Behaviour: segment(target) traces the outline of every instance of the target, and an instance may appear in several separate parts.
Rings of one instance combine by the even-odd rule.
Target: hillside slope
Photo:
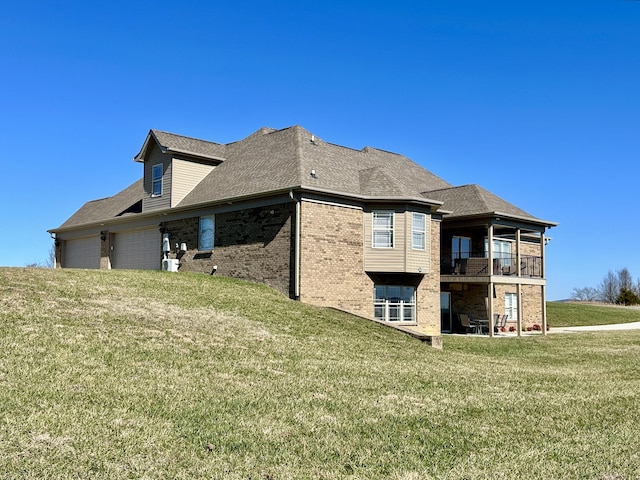
[[[640,334],[576,335],[494,340],[479,338],[448,337],[443,351],[435,350],[408,336],[360,318],[291,301],[264,286],[209,276],[154,272],[0,269],[0,478],[226,478],[236,479],[343,478],[635,478],[639,476],[640,422],[635,412],[640,383],[637,365],[640,354]]]

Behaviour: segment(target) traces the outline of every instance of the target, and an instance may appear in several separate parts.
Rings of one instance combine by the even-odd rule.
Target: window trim
[[[412,212],[411,221],[411,245],[413,250],[425,251],[427,247],[427,221],[426,214],[421,212]],[[416,216],[420,217],[422,218],[423,226],[422,230],[417,231],[415,225],[415,220]],[[421,246],[416,246],[415,242],[415,238],[416,234],[421,235],[422,237]]]
[[[163,183],[164,165],[161,163],[152,165],[151,180],[151,197],[161,197],[163,193]],[[156,193],[156,188],[155,188],[158,183],[159,185],[159,192],[161,193]],[[156,178],[156,171],[159,170],[160,174],[158,178]]]
[[[198,240],[198,252],[209,252],[214,250],[215,246],[215,215],[204,215],[199,217]],[[211,243],[209,249],[209,244],[202,245],[203,227],[203,219],[210,219],[212,226]]]
[[[501,267],[505,267],[510,265],[513,257],[513,246],[514,246],[512,241],[500,238],[493,238],[493,260],[499,260]],[[489,254],[488,249],[488,239],[486,236],[484,239],[484,257],[487,259]],[[504,247],[508,246],[508,248]]]
[[[371,244],[373,249],[393,249],[394,245],[395,215],[395,211],[391,210],[373,210],[371,216]],[[376,226],[376,217],[379,215],[390,215],[390,225],[382,228]],[[385,245],[376,244],[376,233],[388,235],[389,243]]]
[[[517,293],[509,292],[505,292],[505,307],[504,309],[507,316],[507,321],[514,322],[518,320],[519,314],[518,296]],[[515,318],[512,318],[512,314],[516,313],[515,314]],[[506,299],[509,298],[509,300]]]
[[[381,321],[390,323],[413,324],[417,324],[417,288],[409,285],[380,285],[376,284],[373,289],[374,303],[374,318]],[[400,297],[399,301],[390,301],[389,294],[389,288],[400,288]],[[411,302],[405,302],[402,298],[405,289],[411,289]],[[398,316],[398,320],[391,320],[390,312],[397,308]],[[378,297],[377,293],[377,289],[384,289],[383,299]],[[406,312],[409,312],[409,319],[405,319]],[[378,315],[379,311],[383,315]]]

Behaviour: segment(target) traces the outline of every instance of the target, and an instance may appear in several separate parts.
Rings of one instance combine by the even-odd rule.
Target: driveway
[[[601,331],[607,331],[630,330],[640,329],[640,322],[633,322],[629,323],[604,325],[590,326],[562,327],[556,327],[558,328],[551,327],[547,333],[569,333],[578,332]]]

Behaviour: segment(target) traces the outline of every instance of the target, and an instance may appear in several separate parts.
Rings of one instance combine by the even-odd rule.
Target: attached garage
[[[73,239],[65,241],[64,262],[63,266],[66,268],[79,268],[96,269],[100,268],[100,255],[101,241],[99,236],[94,236],[77,239]]]
[[[161,266],[161,235],[157,228],[139,230],[117,233],[114,234],[112,242],[112,254],[111,256],[112,268],[117,269],[130,269],[159,270]]]

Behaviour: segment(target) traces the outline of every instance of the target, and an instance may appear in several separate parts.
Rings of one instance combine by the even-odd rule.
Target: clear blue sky
[[[140,165],[132,161],[151,127],[223,143],[239,140],[265,125],[277,129],[299,124],[324,140],[358,149],[367,145],[404,154],[455,185],[478,184],[540,218],[561,223],[548,233],[548,299],[567,298],[574,287],[596,286],[610,269],[628,268],[635,279],[640,275],[638,195],[640,142],[640,2],[628,0],[534,1],[331,1],[207,2],[203,1],[95,2],[75,1],[5,2],[0,15],[0,136],[3,172],[0,225],[0,266],[18,266],[46,260],[52,242],[45,230],[58,226],[86,201],[115,194],[143,175]]]

